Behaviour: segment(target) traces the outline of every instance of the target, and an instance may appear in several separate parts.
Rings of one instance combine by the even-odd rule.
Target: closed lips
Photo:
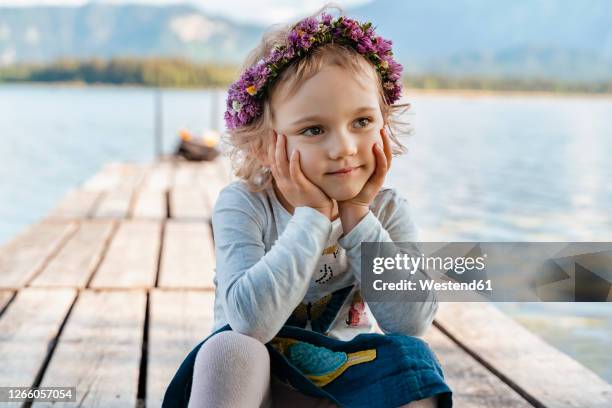
[[[346,167],[333,172],[327,173],[329,174],[344,173],[349,172],[356,169],[358,167]]]

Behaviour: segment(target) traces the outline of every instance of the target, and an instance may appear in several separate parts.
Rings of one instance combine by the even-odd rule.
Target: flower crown
[[[232,130],[249,124],[261,114],[265,91],[284,68],[294,61],[304,56],[311,50],[320,45],[332,42],[350,46],[373,63],[382,80],[385,97],[388,103],[392,104],[400,98],[402,87],[401,79],[402,65],[394,60],[391,48],[392,42],[376,35],[371,22],[363,23],[343,16],[333,19],[331,15],[322,12],[320,20],[313,17],[303,19],[289,32],[286,43],[275,45],[267,57],[261,59],[253,66],[247,69],[236,82],[231,85],[228,92],[227,107],[224,117],[228,129]]]

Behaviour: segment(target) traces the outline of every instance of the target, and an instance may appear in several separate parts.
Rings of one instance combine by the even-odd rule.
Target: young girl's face
[[[357,76],[338,66],[327,66],[302,84],[295,94],[287,97],[282,93],[271,101],[275,119],[274,128],[279,135],[284,133],[287,137],[287,158],[296,149],[300,152],[301,168],[306,177],[325,192],[330,198],[340,201],[352,198],[358,194],[375,169],[375,159],[372,147],[377,141],[381,141],[380,131],[384,125],[379,103],[377,87],[374,78],[363,75]],[[340,175],[332,173],[345,168],[354,168],[350,173]]]

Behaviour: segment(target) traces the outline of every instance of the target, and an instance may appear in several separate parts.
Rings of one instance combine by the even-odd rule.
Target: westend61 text
[[[413,291],[417,290],[428,291],[434,290],[439,291],[492,291],[492,287],[491,280],[475,280],[471,282],[437,282],[433,280],[419,280],[418,282],[420,287],[417,288],[416,282],[403,279],[398,282],[385,282],[381,280],[375,280],[373,283],[374,290],[379,291],[384,291],[388,290],[393,291]]]

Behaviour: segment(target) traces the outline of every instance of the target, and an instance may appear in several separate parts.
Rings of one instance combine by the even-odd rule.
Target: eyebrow
[[[291,124],[291,126],[294,126],[304,122],[314,121],[322,118],[316,115],[310,115],[312,116],[307,116],[299,119]],[[354,111],[354,114],[358,114],[362,112],[369,111],[374,111],[377,109],[371,106],[363,106],[358,108]]]

